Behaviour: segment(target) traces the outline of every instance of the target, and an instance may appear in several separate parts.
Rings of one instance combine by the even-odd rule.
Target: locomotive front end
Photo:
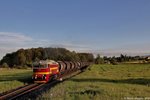
[[[49,77],[51,73],[50,72],[49,67],[48,69],[48,65],[45,61],[41,61],[39,62],[35,62],[33,65],[33,74],[32,78],[35,84],[36,83],[45,83],[49,81]]]

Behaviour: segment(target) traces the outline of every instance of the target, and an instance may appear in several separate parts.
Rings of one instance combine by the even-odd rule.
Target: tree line
[[[150,58],[149,60],[148,57],[134,56],[129,56],[121,54],[120,55],[119,57],[114,57],[116,56],[111,57],[107,57],[107,56],[102,57],[98,54],[96,58],[95,59],[95,63],[98,64],[105,64],[103,63],[110,64],[117,64],[127,62],[138,62],[136,63],[140,62],[145,63],[149,63],[150,62]]]
[[[96,64],[117,64],[125,62],[139,61],[146,62],[150,62],[150,59],[144,58],[146,57],[134,56],[129,56],[121,54],[119,57],[108,57],[106,56],[102,57],[98,54],[95,59],[92,53],[77,53],[74,51],[70,51],[64,48],[54,48],[48,47],[50,48],[46,48],[38,47],[40,48],[23,49],[19,49],[18,51],[6,54],[2,59],[0,62],[0,66],[4,67],[19,68],[23,68],[32,67],[32,64],[34,61],[43,60],[49,59],[57,61],[71,61],[88,62],[92,62]]]
[[[19,49],[18,51],[6,54],[2,59],[0,62],[0,65],[6,67],[8,66],[12,68],[15,67],[32,67],[32,63],[35,61],[42,60],[51,59],[57,61],[71,61],[92,62],[94,61],[94,57],[93,54],[89,53],[77,53],[74,51],[70,51],[64,48],[45,48],[39,47],[39,48],[23,49]]]

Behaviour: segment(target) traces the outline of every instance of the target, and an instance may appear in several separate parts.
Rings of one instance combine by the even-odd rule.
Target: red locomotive
[[[68,62],[58,61],[58,62],[51,60],[42,60],[38,62],[34,62],[33,65],[33,75],[32,77],[35,83],[45,83],[50,81],[51,80],[59,78],[61,79],[61,77],[60,76],[66,73],[69,73],[74,72],[78,70],[81,70],[85,68],[90,64],[86,62]]]

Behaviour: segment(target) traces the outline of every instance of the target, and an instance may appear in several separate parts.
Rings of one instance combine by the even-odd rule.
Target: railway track
[[[74,77],[74,76],[79,74],[83,72],[75,72],[74,74],[68,73],[65,74],[61,76],[63,79],[63,81],[57,80],[55,80],[45,84],[39,84],[35,83],[23,86],[23,87],[18,88],[14,90],[11,90],[5,93],[1,94],[0,95],[0,100],[14,100],[20,98],[20,99],[29,98],[27,97],[29,96],[25,96],[23,95],[30,94],[32,95],[30,96],[29,97],[30,98],[34,98],[38,95],[34,96],[35,95],[31,93],[36,91],[37,92],[36,90],[42,91],[43,88],[47,89],[46,90],[50,89],[50,88],[58,83],[62,82],[72,77]]]
[[[16,89],[12,91],[8,91],[7,93],[1,94],[0,99],[1,100],[9,100],[7,99],[12,100],[20,96],[30,92],[39,88],[45,84],[29,84],[31,85],[26,85],[20,88]]]

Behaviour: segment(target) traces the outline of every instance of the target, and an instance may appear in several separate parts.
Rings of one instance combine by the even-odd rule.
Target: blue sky
[[[6,54],[6,53],[15,51],[20,48],[43,47],[64,47],[70,50],[74,50],[78,52],[91,52],[95,54],[99,53],[102,55],[112,56],[113,55],[117,56],[121,53],[129,55],[143,55],[150,54],[150,7],[150,0],[0,0],[0,58]]]

